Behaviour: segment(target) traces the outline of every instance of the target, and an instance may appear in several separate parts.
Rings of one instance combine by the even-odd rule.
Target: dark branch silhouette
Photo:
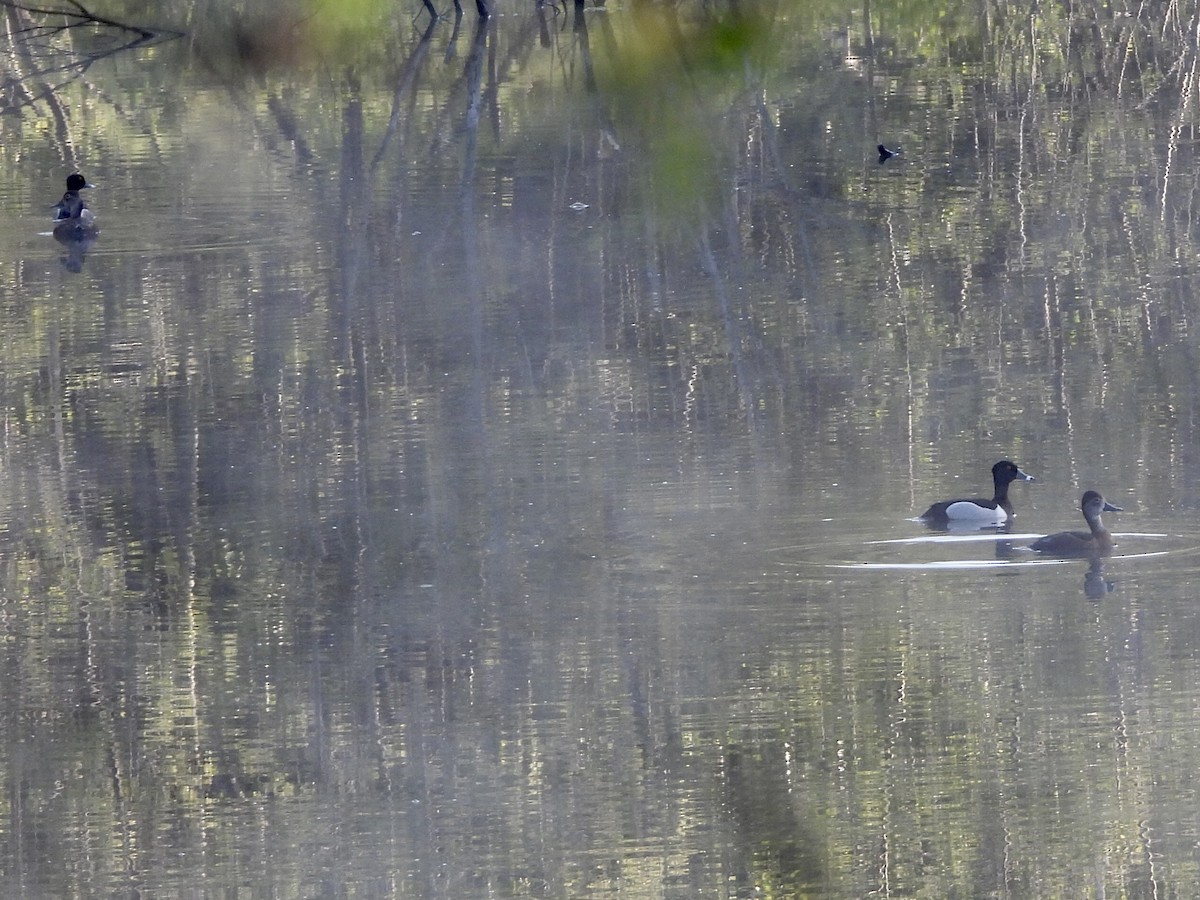
[[[7,9],[13,25],[12,56],[14,71],[7,77],[7,88],[0,102],[0,112],[11,114],[44,100],[55,108],[57,93],[70,81],[82,78],[94,62],[160,39],[175,39],[183,34],[165,29],[157,31],[95,15],[76,0],[67,0],[71,8],[48,9],[7,0],[0,0],[0,8]],[[101,49],[58,51],[53,47],[53,39],[75,27],[106,29],[130,35],[129,39]],[[52,17],[53,24],[41,21],[36,17]]]
[[[181,37],[182,33],[169,30],[153,30],[140,26],[118,21],[93,13],[76,0],[66,0],[67,4],[74,10],[66,8],[50,9],[32,6],[12,0],[0,0],[0,6],[35,15],[62,16],[72,20],[68,24],[61,26],[41,26],[32,30],[38,30],[45,34],[55,34],[67,28],[79,26],[101,26],[134,33],[140,40],[128,46],[134,46],[142,42],[163,37]]]

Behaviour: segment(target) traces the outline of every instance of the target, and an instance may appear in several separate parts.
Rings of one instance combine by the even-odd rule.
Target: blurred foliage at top
[[[603,94],[621,120],[639,124],[677,164],[670,171],[688,173],[707,156],[714,114],[723,114],[722,100],[817,72],[882,66],[892,73],[911,67],[935,67],[979,74],[1002,90],[1130,93],[1139,100],[1150,99],[1165,86],[1181,86],[1196,77],[1200,3],[1047,3],[1034,5],[988,0],[981,4],[947,4],[917,0],[879,0],[856,7],[825,0],[814,2],[662,2],[631,0],[627,3],[562,5],[523,0],[493,0],[495,29],[528,28],[536,16],[544,35],[572,36],[582,45],[542,63],[545,76],[581,64],[588,76],[579,83]],[[394,67],[406,58],[431,17],[420,0],[268,0],[150,3],[142,1],[91,4],[91,12],[112,22],[182,33],[201,64],[226,72],[338,71],[347,67]],[[457,26],[452,0],[432,0],[449,29]],[[9,7],[58,29],[59,16]],[[475,22],[474,2],[462,5],[467,23]],[[78,16],[76,7],[63,7],[64,14]],[[64,39],[70,30],[54,30],[53,35]]]
[[[989,0],[980,4],[876,0],[856,7],[836,2],[662,2],[631,0],[604,23],[597,72],[603,86],[627,89],[634,98],[649,94],[671,100],[789,71],[798,62],[842,44],[849,55],[881,62],[990,67],[993,75],[1014,87],[1053,82],[1072,88],[1136,87],[1144,96],[1166,81],[1181,81],[1196,72],[1195,32],[1200,14],[1198,3],[1049,3],[1033,5]],[[192,46],[209,51],[220,45],[234,48],[259,67],[342,65],[393,57],[428,14],[419,0],[267,0],[155,3],[133,1],[84,4],[92,14],[110,21],[186,32]],[[523,17],[533,8],[547,16],[552,28],[574,28],[570,6],[523,0],[499,0],[492,5],[499,17]],[[575,8],[592,14],[595,24],[605,12],[605,4],[592,2]],[[435,0],[434,6],[450,21],[456,13],[450,0]],[[16,4],[7,8],[46,16],[45,5]],[[62,7],[63,15],[78,15],[80,8]],[[468,18],[476,16],[473,3],[463,7]]]

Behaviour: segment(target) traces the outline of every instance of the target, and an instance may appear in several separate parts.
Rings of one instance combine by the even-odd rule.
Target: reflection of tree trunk
[[[267,99],[267,106],[272,115],[279,132],[288,143],[292,149],[297,161],[303,164],[308,164],[313,160],[314,154],[305,136],[304,130],[300,125],[294,112],[277,93],[271,93]]]
[[[807,822],[820,821],[791,777],[787,752],[779,742],[764,741],[746,749],[733,745],[727,748],[724,757],[724,804],[732,831],[734,855],[731,864],[739,882],[750,884],[767,884],[777,887],[779,896],[808,896],[831,883],[822,852],[823,835],[810,829]]]
[[[590,95],[599,94],[590,44],[590,35],[586,19],[584,2],[577,0],[574,15],[573,28],[583,65],[585,91]],[[595,107],[597,118],[602,122],[598,154],[602,156],[610,155],[614,151],[620,149],[620,144],[615,135],[616,130],[603,104],[597,101]]]
[[[865,0],[863,7],[863,27],[864,53],[867,59],[867,64],[873,68],[874,56],[873,26],[870,0]]]
[[[428,54],[432,35],[438,20],[436,17],[431,19],[412,54],[406,62],[398,80],[393,96],[392,110],[385,133],[371,164],[371,171],[375,170],[380,162],[398,125],[402,98],[408,93]]]
[[[480,589],[480,553],[465,550],[478,545],[483,531],[479,509],[492,496],[491,457],[486,446],[485,422],[484,319],[488,290],[483,271],[474,200],[476,191],[477,137],[482,105],[482,72],[490,23],[479,19],[465,64],[464,79],[467,105],[463,131],[463,158],[459,191],[459,212],[462,244],[461,267],[463,277],[461,339],[456,351],[464,377],[452,376],[444,390],[442,428],[435,457],[439,465],[434,472],[436,568],[437,604],[443,639],[448,647],[458,646],[470,625],[472,604]]]
[[[583,0],[576,0],[574,15],[573,29],[580,52],[583,65],[585,90],[589,93],[596,93],[597,87],[591,53]]]
[[[464,164],[461,197],[463,201],[463,215],[467,218],[468,208],[471,203],[476,157],[477,133],[482,107],[482,77],[484,53],[487,41],[488,27],[486,23],[481,21],[476,27],[471,49],[464,70],[467,92],[467,106],[465,128]]]
[[[335,251],[340,282],[332,291],[332,333],[336,342],[337,364],[345,374],[341,384],[343,399],[338,405],[340,416],[337,432],[354,446],[343,463],[341,475],[344,510],[339,517],[332,558],[339,602],[355,603],[362,588],[363,517],[365,473],[370,466],[369,445],[366,434],[367,410],[367,381],[360,287],[365,280],[364,272],[370,265],[366,244],[369,194],[364,162],[364,116],[358,81],[352,74],[347,80],[349,97],[343,115],[340,194],[340,216],[342,223]],[[329,533],[323,528],[322,538]]]
[[[454,0],[455,16],[451,35],[448,41],[444,56],[444,61],[448,62],[456,57],[457,53],[457,43],[461,34],[461,28],[463,16],[463,11],[460,0]]]
[[[752,381],[744,348],[743,331],[739,318],[732,309],[726,283],[711,246],[708,230],[704,229],[699,238],[702,267],[711,280],[720,306],[722,320],[741,404],[744,410],[750,430],[754,429],[757,417],[756,389],[752,389],[752,384],[757,385],[757,381]]]
[[[471,49],[465,67],[467,94],[463,169],[460,187],[460,209],[464,248],[464,271],[471,302],[469,324],[473,364],[471,408],[473,420],[482,424],[482,310],[485,287],[482,280],[474,207],[477,136],[482,107],[482,79],[483,63],[489,27],[485,20],[481,20],[476,27]]]
[[[885,139],[878,127],[875,83],[873,27],[870,1],[866,0],[862,10],[865,77],[864,82],[867,87],[866,98],[866,110],[868,117],[867,129],[870,144]],[[850,47],[850,33],[848,29],[845,52],[848,56],[852,51]]]
[[[536,13],[540,46],[544,49],[550,49],[552,46],[552,40],[547,19],[546,12],[547,7],[545,2],[538,2],[535,7],[535,13]]]
[[[818,267],[813,256],[808,226],[809,221],[814,216],[812,204],[796,190],[790,181],[779,148],[778,132],[771,114],[763,98],[766,92],[760,89],[756,92],[759,98],[757,105],[757,121],[760,132],[764,170],[764,180],[768,180],[768,189],[772,187],[791,214],[787,220],[788,228],[782,230],[778,238],[781,243],[791,247],[794,240],[792,252],[801,262],[799,269],[803,296],[814,296],[820,289]]]

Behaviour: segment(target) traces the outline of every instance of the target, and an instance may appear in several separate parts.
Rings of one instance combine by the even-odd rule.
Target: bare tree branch
[[[169,30],[151,30],[144,27],[114,20],[93,13],[77,0],[66,0],[70,7],[74,7],[74,12],[67,8],[50,9],[32,6],[13,0],[0,0],[0,7],[6,7],[30,14],[50,16],[63,16],[73,20],[66,27],[73,27],[77,25],[87,25],[104,26],[134,33],[138,35],[142,41],[163,37],[180,37],[182,33]]]

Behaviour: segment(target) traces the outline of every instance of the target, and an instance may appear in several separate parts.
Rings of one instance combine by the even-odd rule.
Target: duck
[[[1044,536],[1030,545],[1030,550],[1063,558],[1088,557],[1094,558],[1110,554],[1114,545],[1113,537],[1103,524],[1101,518],[1102,512],[1115,512],[1124,510],[1110,503],[1096,490],[1088,490],[1082,495],[1080,507],[1090,531],[1064,531]]]
[[[989,500],[980,498],[947,500],[934,503],[917,518],[930,526],[945,529],[952,524],[982,527],[1005,525],[1014,515],[1014,508],[1008,497],[1008,488],[1013,480],[1033,482],[1035,478],[1022,471],[1017,464],[1009,460],[1000,460],[991,469],[994,483],[994,496]]]
[[[94,223],[96,217],[76,191],[67,191],[55,208],[56,212],[53,234],[60,242],[85,240],[95,236],[96,230]]]
[[[879,164],[881,165],[887,162],[887,160],[899,155],[901,154],[901,149],[898,145],[893,151],[882,144],[877,145],[877,149],[879,156]]]
[[[54,221],[63,221],[73,217],[67,202],[68,195],[74,194],[78,198],[79,191],[95,187],[80,173],[76,172],[66,177],[66,184],[67,192],[62,200],[53,207],[54,213]],[[86,208],[86,204],[82,205]]]

